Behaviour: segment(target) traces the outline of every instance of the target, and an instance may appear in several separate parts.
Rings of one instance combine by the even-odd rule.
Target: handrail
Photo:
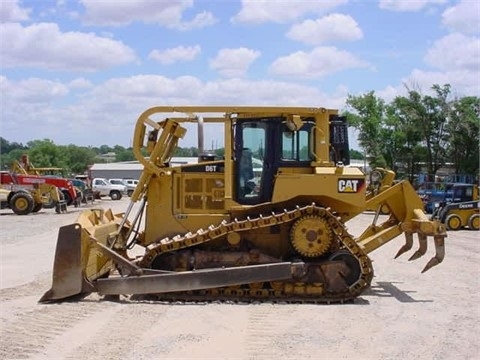
[[[179,123],[168,119],[158,122],[153,121],[149,116],[159,111],[159,108],[151,108],[141,114],[136,124],[135,129],[133,143],[133,152],[138,161],[145,167],[134,192],[131,197],[132,202],[136,202],[141,198],[146,189],[152,175],[156,175],[160,176],[164,172],[163,168],[170,159],[177,145],[179,139],[185,135],[186,131]],[[149,157],[145,157],[141,149],[145,149],[144,140],[148,124],[153,129],[148,132],[148,141],[146,149],[150,152]]]

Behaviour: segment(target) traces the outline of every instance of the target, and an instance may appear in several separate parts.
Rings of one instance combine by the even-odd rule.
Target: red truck
[[[56,186],[62,193],[67,204],[68,205],[73,204],[77,197],[76,191],[71,181],[63,178],[52,177],[46,176],[32,175],[18,174],[7,171],[0,171],[0,184],[15,184],[29,186],[33,186],[35,184],[47,183]]]

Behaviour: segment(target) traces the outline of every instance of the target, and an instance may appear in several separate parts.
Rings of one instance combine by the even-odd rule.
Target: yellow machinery
[[[395,178],[395,174],[393,171],[381,168],[376,168],[370,172],[369,180],[369,184],[366,191],[366,197],[367,201],[378,195],[381,192],[389,188],[393,185]],[[381,204],[380,209],[380,214],[385,215],[389,214],[389,209],[387,204]],[[373,211],[377,211],[378,207],[376,208],[368,208],[365,210]]]
[[[5,184],[1,185],[0,192],[1,208],[11,208],[13,212],[19,215],[26,215],[40,211],[45,204],[53,204],[57,213],[66,212],[66,205],[65,201],[61,200],[61,196],[56,186],[44,183],[34,184],[26,186],[11,184],[7,185]]]
[[[63,169],[58,167],[43,167],[41,168],[33,166],[30,161],[28,155],[23,154],[20,161],[14,161],[12,165],[11,172],[18,175],[17,176],[20,183],[28,183],[33,180],[27,176],[35,176],[43,179],[42,182],[51,184],[57,187],[63,196],[67,205],[73,204],[77,207],[79,205],[83,196],[82,189],[75,187],[71,181],[60,176],[57,175],[63,173]],[[54,207],[53,203],[45,204],[45,207]]]
[[[63,172],[63,168],[55,167],[46,167],[38,168],[33,166],[30,162],[28,155],[23,154],[20,161],[14,161],[10,170],[14,173],[29,175],[34,175],[41,176],[47,174],[51,175],[55,175]]]
[[[445,193],[445,199],[441,202],[432,215],[432,219],[437,219],[447,226],[447,230],[458,230],[467,227],[471,230],[480,230],[480,207],[479,186],[475,184],[458,183],[454,183],[447,186]]]
[[[349,167],[347,123],[336,111],[322,108],[198,106],[152,107],[140,115],[135,128],[133,150],[144,169],[125,214],[113,214],[110,210],[96,209],[83,212],[76,223],[60,228],[54,264],[52,287],[39,301],[46,302],[81,296],[94,292],[104,295],[154,294],[161,300],[263,300],[326,302],[340,302],[353,299],[369,287],[373,276],[373,268],[368,254],[404,232],[407,239],[397,256],[413,248],[413,233],[418,233],[419,247],[410,259],[417,259],[427,252],[427,237],[433,237],[436,252],[423,271],[440,263],[444,257],[445,226],[436,221],[430,221],[422,211],[423,205],[409,182],[400,182],[366,198],[366,177],[360,169]],[[221,159],[205,156],[196,164],[171,166],[170,161],[179,140],[183,138],[189,123],[198,124],[200,135],[206,123],[223,124],[225,152]],[[390,213],[388,220],[378,224],[378,215],[358,238],[348,232],[345,223],[367,209],[377,209],[377,216],[382,206],[387,206]]]

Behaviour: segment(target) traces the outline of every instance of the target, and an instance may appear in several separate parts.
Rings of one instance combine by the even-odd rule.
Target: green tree
[[[402,168],[407,177],[412,181],[415,175],[421,170],[420,165],[425,159],[424,152],[420,143],[422,138],[415,117],[411,115],[412,111],[412,103],[416,103],[412,99],[399,96],[395,98],[388,108],[388,124],[391,130],[391,143],[395,144],[392,148],[392,152],[396,153],[395,160]],[[413,98],[417,95],[413,93]]]
[[[479,136],[480,130],[480,98],[471,96],[458,99],[452,103],[450,115],[450,120],[447,126],[448,134],[448,141],[449,145],[448,150],[449,159],[454,163],[456,174],[479,174],[479,146],[480,140]]]
[[[351,159],[360,160],[364,160],[364,154],[359,151],[354,149],[350,149],[350,157]]]
[[[384,133],[385,113],[386,109],[384,101],[376,96],[373,90],[366,94],[358,96],[349,95],[346,102],[348,110],[345,114],[350,125],[360,131],[359,132],[358,140],[359,144],[367,155],[369,162],[372,167],[386,167],[387,165],[383,155],[384,149]]]
[[[132,161],[136,160],[135,157],[133,153],[133,149],[132,148],[124,149],[126,148],[120,149],[116,149],[116,147],[115,146],[116,160],[116,161],[120,162],[125,161]]]
[[[406,96],[398,96],[391,103],[386,104],[375,95],[373,91],[360,96],[349,95],[347,99],[347,117],[351,126],[359,130],[359,144],[367,154],[372,167],[386,165],[398,172],[405,171],[410,180],[421,171],[422,163],[426,168],[428,173],[435,173],[448,162],[454,163],[457,173],[477,174],[479,166],[479,126],[480,100],[476,97],[467,97],[450,100],[451,86],[447,84],[442,86],[432,85],[433,95],[424,95],[418,91],[409,89]]]
[[[16,148],[7,153],[2,153],[1,156],[1,169],[3,170],[7,170],[11,169],[14,162],[20,160],[22,155],[26,153],[27,151],[26,149],[20,148]]]
[[[88,169],[89,165],[94,164],[96,154],[94,150],[90,148],[86,147],[81,147],[71,144],[63,148],[65,152],[66,158],[66,162],[67,172],[71,175],[82,174]]]
[[[431,88],[435,91],[436,96],[425,96],[414,90],[408,90],[408,97],[397,97],[395,102],[397,106],[398,111],[404,115],[408,124],[413,127],[417,133],[417,139],[425,148],[423,161],[426,165],[428,173],[434,174],[441,167],[445,164],[446,135],[445,126],[449,116],[450,110],[447,98],[450,92],[450,85],[445,85],[442,87],[435,85]]]
[[[107,145],[101,145],[98,149],[98,154],[105,154],[110,152],[114,152],[114,149],[110,147]]]
[[[65,154],[59,146],[55,145],[53,141],[49,139],[45,139],[43,140],[36,140],[28,142],[27,144],[29,148],[28,154],[31,162],[35,167],[58,167],[65,168],[67,167],[66,158]]]
[[[450,92],[450,85],[441,86],[434,85],[435,96],[426,96],[415,90],[408,90],[407,96],[397,96],[388,107],[388,119],[387,123],[391,132],[384,138],[389,140],[389,147],[397,155],[398,163],[404,163],[412,180],[414,174],[420,172],[420,164],[425,163],[428,173],[434,173],[445,164],[446,134],[445,128],[450,110],[447,99]]]
[[[174,156],[179,157],[197,157],[198,155],[198,148],[194,147],[186,148],[177,147],[174,152]]]
[[[221,148],[217,149],[214,151],[216,156],[220,158],[222,158],[225,154],[225,148]]]
[[[23,144],[15,142],[10,142],[5,139],[2,137],[0,137],[0,154],[7,154],[13,150],[17,149],[21,149],[25,150],[26,148]]]
[[[6,170],[10,169],[14,161],[19,160],[22,154],[27,151],[27,147],[20,143],[12,142],[8,141],[2,137],[0,137],[0,170]]]

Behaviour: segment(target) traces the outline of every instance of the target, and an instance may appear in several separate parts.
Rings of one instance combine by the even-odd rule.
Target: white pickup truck
[[[111,200],[120,200],[123,195],[127,195],[127,187],[124,185],[115,184],[111,184],[107,179],[103,178],[94,178],[92,182],[92,189],[95,194],[100,197],[106,196],[110,196]]]
[[[124,185],[127,187],[127,195],[130,196],[132,195],[135,189],[137,184],[138,184],[138,180],[134,179],[117,179],[113,178],[115,179],[109,179],[109,181],[111,184],[115,184]]]

